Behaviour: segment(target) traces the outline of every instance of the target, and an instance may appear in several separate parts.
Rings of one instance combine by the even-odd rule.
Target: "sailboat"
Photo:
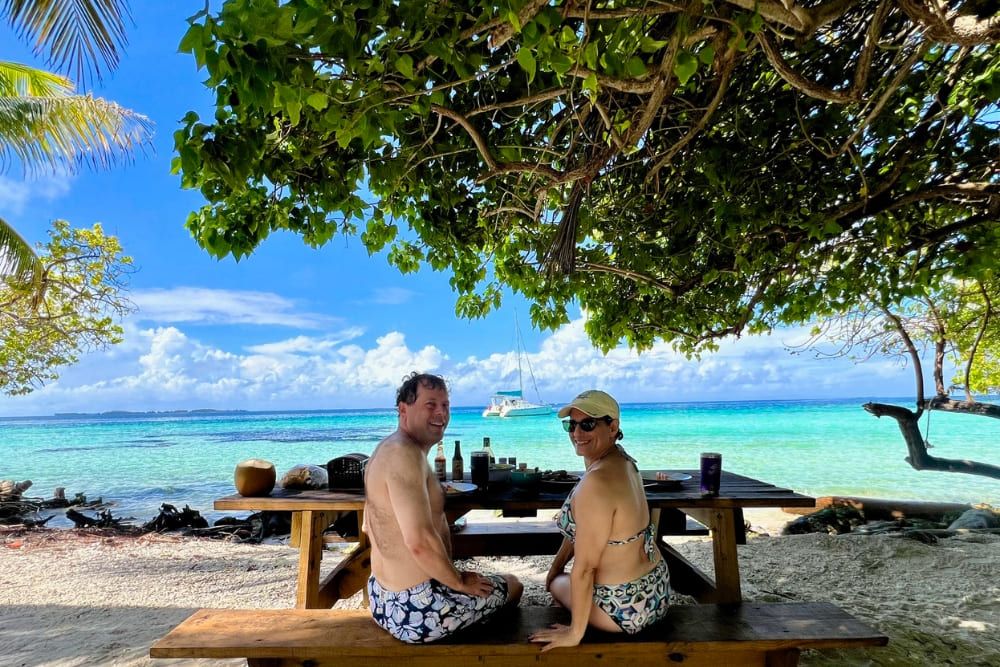
[[[515,311],[516,343],[516,348],[518,363],[519,390],[496,391],[483,413],[483,417],[514,417],[547,415],[553,413],[553,408],[550,404],[538,403],[533,403],[525,399],[523,393],[522,358],[527,366],[537,396],[537,386],[527,356],[524,352],[520,331]]]

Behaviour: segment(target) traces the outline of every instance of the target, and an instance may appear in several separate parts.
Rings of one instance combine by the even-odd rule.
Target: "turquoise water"
[[[157,514],[162,503],[193,507],[211,521],[224,515],[212,509],[213,498],[233,492],[232,477],[236,463],[249,457],[274,461],[279,475],[297,463],[319,464],[351,452],[368,453],[397,426],[394,410],[359,411],[210,413],[29,418],[0,418],[0,479],[33,480],[27,496],[49,498],[57,487],[64,487],[69,498],[79,493],[111,503],[114,516],[148,520]],[[869,400],[911,407],[908,399],[859,399],[855,400],[638,404],[622,406],[623,445],[645,469],[696,469],[701,451],[721,451],[724,469],[758,478],[810,495],[838,495],[1000,504],[1000,481],[977,476],[914,470],[905,462],[906,448],[895,420],[874,418],[860,407]],[[555,416],[485,420],[478,408],[454,408],[444,443],[449,460],[456,439],[460,440],[465,458],[489,436],[497,457],[516,455],[518,460],[543,469],[580,469],[582,465]],[[936,413],[920,421],[936,456],[997,463],[996,421],[979,417]],[[64,525],[60,516],[48,525]]]

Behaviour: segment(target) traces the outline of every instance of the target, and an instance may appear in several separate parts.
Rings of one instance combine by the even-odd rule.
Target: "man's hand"
[[[477,597],[487,597],[491,592],[493,588],[493,582],[488,578],[482,576],[475,572],[469,571],[461,571],[460,574],[462,582],[460,592]]]

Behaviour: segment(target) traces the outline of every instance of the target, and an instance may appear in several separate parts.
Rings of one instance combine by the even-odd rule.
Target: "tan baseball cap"
[[[608,416],[618,420],[620,416],[619,404],[608,394],[599,390],[589,390],[581,393],[574,398],[570,404],[560,409],[558,413],[559,419],[568,416],[573,408],[577,409],[592,417],[598,418]]]

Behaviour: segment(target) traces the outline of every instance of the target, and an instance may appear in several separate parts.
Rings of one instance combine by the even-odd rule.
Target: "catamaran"
[[[518,363],[519,390],[498,391],[492,396],[489,404],[483,412],[483,417],[511,417],[547,415],[553,413],[553,406],[543,403],[533,403],[525,399],[523,395],[522,356],[527,367],[537,396],[537,387],[529,361],[524,353],[517,317],[515,312],[516,340],[516,348]]]

